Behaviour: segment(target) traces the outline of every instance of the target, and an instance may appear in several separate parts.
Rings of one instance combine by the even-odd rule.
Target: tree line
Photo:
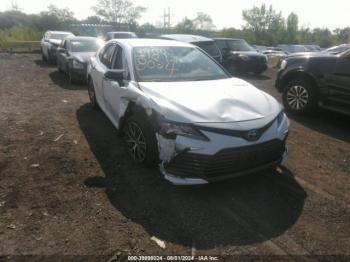
[[[21,11],[20,7],[14,6],[9,10],[4,12],[0,12],[0,41],[17,40],[39,40],[45,30],[71,30],[71,25],[80,23],[93,24],[107,24],[112,26],[117,30],[128,30],[133,31],[142,36],[152,35],[167,33],[175,33],[198,34],[213,37],[245,38],[250,44],[273,46],[280,44],[315,44],[325,47],[350,42],[350,27],[340,28],[333,30],[326,28],[316,28],[300,27],[298,15],[294,13],[289,14],[286,18],[282,16],[282,13],[274,10],[272,6],[268,7],[264,4],[242,11],[242,16],[246,24],[241,28],[226,28],[216,31],[216,27],[210,15],[199,12],[195,18],[190,18],[186,17],[178,23],[170,28],[165,28],[148,23],[144,24],[137,23],[147,8],[140,6],[136,6],[129,0],[98,0],[97,6],[91,7],[96,14],[81,20],[76,19],[73,12],[67,8],[59,8],[53,5],[49,5],[46,10],[38,14],[26,14]]]

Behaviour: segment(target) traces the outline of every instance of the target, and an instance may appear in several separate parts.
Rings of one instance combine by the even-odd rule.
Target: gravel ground
[[[334,255],[350,259],[350,118],[322,111],[313,117],[291,118],[291,133],[288,143],[290,155],[289,160],[278,169],[201,187],[176,187],[163,180],[158,170],[134,165],[126,155],[123,144],[112,125],[100,111],[93,111],[89,104],[85,85],[70,85],[67,78],[53,67],[41,62],[39,55],[23,54],[12,55],[0,53],[0,260],[20,260],[25,255],[34,255],[32,259],[38,259],[38,255],[51,256],[51,260],[65,256],[83,256],[92,260],[105,261],[117,254],[150,255],[300,255]],[[280,99],[273,86],[276,71],[270,70],[260,77],[244,77],[259,88]],[[164,249],[150,239],[154,236],[165,242]]]

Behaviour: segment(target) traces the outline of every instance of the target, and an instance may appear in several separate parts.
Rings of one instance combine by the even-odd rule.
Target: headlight
[[[55,50],[59,47],[58,46],[54,44],[49,44],[49,48]]]
[[[283,120],[285,116],[284,110],[282,110],[277,117],[277,123],[279,127],[281,125]]]
[[[74,69],[84,69],[84,65],[81,63],[75,60],[73,60],[72,65]]]
[[[200,140],[209,141],[209,140],[205,135],[195,128],[190,125],[182,124],[178,123],[164,122],[161,126],[160,130],[160,134],[164,136],[176,137],[176,135],[184,136],[187,137]]]
[[[281,62],[280,69],[283,70],[287,67],[287,62],[288,61],[284,60]]]
[[[247,61],[250,59],[249,56],[241,54],[239,56],[242,60]]]

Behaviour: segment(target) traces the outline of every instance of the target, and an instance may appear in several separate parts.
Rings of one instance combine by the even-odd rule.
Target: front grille
[[[278,139],[255,145],[237,148],[230,148],[224,149],[212,156],[189,153],[182,153],[177,156],[165,166],[167,172],[176,176],[185,177],[195,177],[208,178],[208,179],[232,174],[256,168],[280,160],[285,150],[285,142]]]

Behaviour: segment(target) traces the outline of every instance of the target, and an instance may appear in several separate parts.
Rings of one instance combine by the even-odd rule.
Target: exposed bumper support
[[[161,173],[165,176],[163,177],[170,182],[175,185],[183,185],[181,186],[188,185],[199,185],[208,184],[208,181],[205,180],[200,178],[184,178],[175,176],[167,173],[163,165],[163,164],[160,165],[160,169]]]

